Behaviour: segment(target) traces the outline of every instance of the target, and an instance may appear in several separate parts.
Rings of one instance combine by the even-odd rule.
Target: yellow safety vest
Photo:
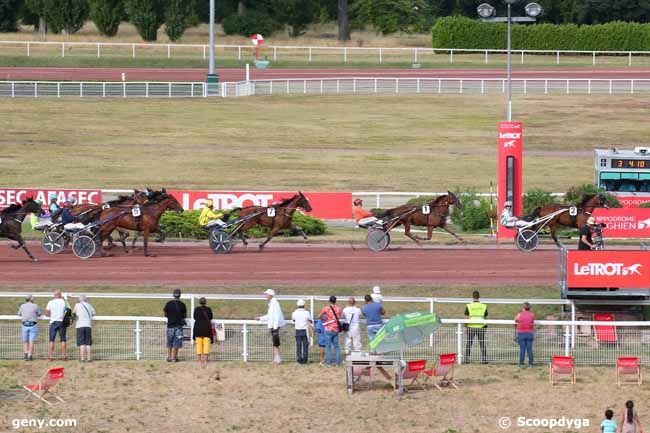
[[[466,305],[467,309],[469,313],[469,319],[478,322],[484,322],[485,314],[487,310],[487,305],[483,304],[479,302],[473,302]],[[468,328],[482,328],[486,327],[486,324],[482,323],[472,323],[467,325]]]

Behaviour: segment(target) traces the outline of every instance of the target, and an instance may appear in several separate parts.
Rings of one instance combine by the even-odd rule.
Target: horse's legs
[[[558,248],[562,248],[563,246],[562,244],[557,237],[556,232],[557,230],[557,226],[554,222],[550,222],[548,225],[551,236],[553,240]]]
[[[446,226],[446,223],[439,227],[441,227],[447,232],[453,236],[454,238],[460,242],[465,243],[465,240],[461,238]]]
[[[262,242],[259,246],[259,250],[262,250],[269,241],[279,232],[280,228],[278,227],[279,228],[274,227],[269,234],[266,239],[266,240]]]
[[[291,225],[290,230],[293,231],[297,232],[302,235],[302,236],[304,240],[308,240],[308,238],[305,232],[302,227]]]
[[[404,227],[405,231],[404,230],[405,235],[411,239],[415,242],[419,244],[419,239],[418,237],[413,235],[410,230],[411,228],[411,224],[409,221],[405,221],[404,223]]]
[[[140,233],[139,231],[136,231],[133,238],[131,246],[132,249],[135,249],[135,245],[137,240]]]
[[[150,256],[149,252],[148,251],[148,245],[149,231],[149,227],[145,225],[143,228],[143,236],[144,252],[144,256],[146,257]]]
[[[17,234],[15,239],[18,243],[18,244],[15,248],[15,249],[22,248],[28,256],[33,262],[36,262],[37,260],[28,249],[25,243],[20,234]]]

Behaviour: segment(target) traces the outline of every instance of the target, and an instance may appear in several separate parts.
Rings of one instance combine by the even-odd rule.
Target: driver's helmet
[[[62,207],[65,208],[70,208],[72,207],[72,203],[70,201],[66,201],[64,202]]]
[[[207,200],[205,204],[206,207],[212,208],[213,206],[213,200]]]
[[[55,192],[50,192],[48,196],[49,200],[52,201],[56,201],[57,199],[57,193]]]
[[[363,200],[358,198],[354,200],[353,204],[356,206],[361,206],[363,204]]]
[[[512,207],[513,203],[512,205],[512,201],[508,201],[510,200],[504,202],[504,207]]]

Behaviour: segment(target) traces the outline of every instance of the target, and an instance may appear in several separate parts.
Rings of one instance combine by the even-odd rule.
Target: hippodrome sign
[[[500,214],[503,208],[504,202],[508,200],[513,202],[513,215],[519,215],[523,214],[522,189],[523,130],[523,126],[521,122],[499,122],[498,127],[498,155],[497,178],[497,204],[496,215]],[[497,235],[497,239],[510,239],[514,238],[516,234],[516,230],[508,229],[498,224]]]
[[[644,208],[596,208],[593,213],[597,223],[602,223],[606,225],[604,232],[605,238],[650,238],[650,209]]]
[[[95,189],[67,189],[27,188],[23,189],[15,188],[0,189],[0,209],[5,208],[16,203],[21,203],[29,197],[41,201],[43,209],[47,209],[50,201],[49,196],[52,192],[57,194],[57,202],[61,203],[72,199],[79,204],[86,203],[101,203],[102,199],[102,194],[101,190]]]
[[[212,200],[216,209],[231,209],[236,207],[255,206],[269,206],[286,198],[292,197],[298,192],[277,192],[217,191],[173,190],[169,192],[180,202],[184,209],[193,210],[201,209],[205,204],[207,200]],[[313,209],[310,215],[326,219],[351,219],[352,197],[351,192],[304,192]]]
[[[583,251],[573,250],[567,252],[566,284],[568,288],[607,288],[630,289],[650,289],[650,251]]]

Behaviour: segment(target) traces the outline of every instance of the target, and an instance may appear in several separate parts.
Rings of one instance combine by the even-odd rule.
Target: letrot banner
[[[641,205],[646,203],[650,203],[650,196],[646,195],[647,196],[631,195],[627,195],[623,193],[613,193],[624,208],[637,208]]]
[[[16,203],[20,203],[31,196],[35,200],[39,200],[43,204],[43,208],[47,210],[50,201],[49,196],[52,194],[56,194],[58,202],[73,201],[79,204],[84,203],[92,203],[97,204],[102,202],[102,192],[98,189],[73,189],[51,188],[0,188],[0,210]]]
[[[607,225],[603,231],[603,235],[605,239],[610,238],[650,238],[650,208],[612,208],[608,209],[600,208],[596,208],[593,214],[597,223],[601,223]]]
[[[215,209],[229,209],[248,206],[269,206],[284,199],[294,196],[298,192],[274,191],[265,192],[239,191],[225,191],[171,190],[170,193],[180,202],[184,209],[191,210],[197,210],[202,208],[207,200],[213,200]],[[328,219],[352,219],[352,192],[302,192],[307,198],[313,210],[309,214],[319,218]]]
[[[580,251],[574,250],[567,252],[567,267],[566,271],[567,279],[567,287],[572,289],[579,288],[595,288],[644,289],[650,288],[650,251],[614,251],[610,250],[602,251]]]

